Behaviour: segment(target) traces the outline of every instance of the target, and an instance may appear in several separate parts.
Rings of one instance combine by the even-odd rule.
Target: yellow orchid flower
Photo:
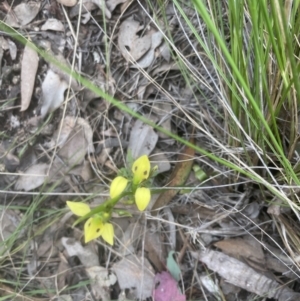
[[[149,188],[144,187],[140,187],[139,189],[138,187],[135,193],[135,201],[137,206],[140,211],[144,211],[148,205],[151,199],[151,193]]]
[[[113,198],[114,198],[120,195],[125,189],[127,187],[128,181],[127,179],[121,176],[117,176],[111,183],[110,188],[110,197]]]
[[[111,214],[107,213],[103,213],[101,217],[100,215],[89,218],[86,222],[84,226],[85,243],[87,243],[94,239],[99,238],[97,237],[102,237],[104,241],[105,241],[111,245],[113,245],[114,239],[114,229],[112,223],[103,222],[103,220],[108,220]],[[83,216],[91,211],[90,207],[86,204],[81,202],[77,202],[67,201],[67,205],[72,212],[74,214],[78,216]]]
[[[105,241],[111,245],[113,245],[114,241],[114,229],[112,224],[110,223],[105,223],[103,222],[101,217],[97,216],[94,216],[87,220],[84,226],[85,242],[86,243],[87,243],[99,237],[102,237],[104,241]]]
[[[90,212],[91,211],[90,207],[86,204],[81,202],[77,202],[67,201],[67,205],[72,212],[74,214],[78,216],[83,216]]]
[[[140,157],[133,163],[132,169],[133,175],[133,184],[136,185],[140,184],[140,183],[148,178],[150,174],[150,170],[151,168],[149,159],[147,155],[144,155]]]

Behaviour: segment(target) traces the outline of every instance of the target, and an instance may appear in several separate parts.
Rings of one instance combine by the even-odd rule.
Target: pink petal
[[[153,295],[154,301],[186,301],[186,296],[181,293],[178,287],[177,282],[171,275],[169,272],[163,272],[159,274],[156,274],[155,278],[155,282],[156,288],[153,293]]]

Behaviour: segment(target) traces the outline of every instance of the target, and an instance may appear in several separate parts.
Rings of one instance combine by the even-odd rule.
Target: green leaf
[[[207,178],[207,174],[198,166],[200,165],[194,165],[193,168],[193,170],[197,179],[201,182]]]
[[[129,212],[125,210],[121,210],[122,209],[118,210],[114,210],[114,212],[115,212],[121,217],[132,217],[132,214]]]
[[[178,281],[180,280],[181,271],[177,263],[174,259],[173,255],[177,252],[174,251],[170,251],[167,258],[167,268],[170,273],[175,280]]]

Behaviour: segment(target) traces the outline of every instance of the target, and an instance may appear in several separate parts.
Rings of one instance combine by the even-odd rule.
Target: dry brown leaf
[[[129,55],[127,54],[127,56],[128,60],[132,60],[136,61],[138,60],[150,49],[151,45],[151,37],[150,35],[146,35],[142,37],[138,37],[134,31],[135,37],[132,44],[130,45],[129,43],[125,44],[126,52],[128,54],[128,49],[130,54]],[[126,32],[120,32],[126,36],[131,36]],[[124,28],[128,29],[128,25]]]
[[[40,243],[36,252],[36,254],[38,258],[42,257],[46,257],[48,258],[52,257],[52,258],[57,256],[58,255],[58,251],[56,247],[53,244],[53,240],[51,239],[49,240],[45,240]]]
[[[15,211],[8,209],[4,209],[4,208],[0,210],[0,254],[6,255],[4,254],[9,251],[7,248],[6,244],[2,243],[11,236],[17,228],[20,222],[20,217]]]
[[[219,286],[211,276],[212,275],[201,275],[199,278],[202,284],[206,289],[208,291],[214,296],[216,300],[221,300],[222,294],[220,290]]]
[[[69,172],[70,175],[75,175],[80,176],[83,180],[85,183],[93,178],[93,170],[89,161],[88,160],[84,160],[82,164],[77,166],[70,171]]]
[[[150,66],[154,60],[155,56],[155,50],[162,42],[163,36],[161,32],[157,31],[150,30],[146,31],[144,36],[140,37],[137,33],[143,29],[139,22],[135,21],[131,16],[121,23],[118,39],[118,45],[123,56],[126,60],[132,62],[137,62],[130,67],[135,68],[146,68]]]
[[[172,109],[172,105],[169,103],[155,103],[153,106],[153,110],[157,116],[159,121],[159,125],[169,132],[172,132],[171,123]],[[171,142],[168,144],[174,144],[175,140],[174,139],[170,139],[169,136],[163,133],[159,132],[158,134],[161,138],[169,140]]]
[[[93,10],[97,8],[97,6],[95,4],[88,0],[84,0],[83,3],[84,5],[82,7],[82,13],[88,13]],[[80,6],[79,4],[71,8],[69,13],[71,18],[72,18],[78,15],[80,11]]]
[[[156,87],[152,84],[150,84],[148,83],[143,85],[142,83],[139,83],[138,91],[137,93],[138,99],[143,101],[144,99],[148,99],[148,98],[151,94],[155,94],[157,90],[156,91]]]
[[[116,276],[112,273],[109,273],[109,271],[103,267],[99,266],[96,266],[92,267],[86,268],[86,271],[89,277],[92,282],[91,286],[93,294],[96,300],[108,301],[112,300],[110,298],[110,286],[114,285],[115,284],[117,280]]]
[[[52,18],[53,19],[47,19],[46,21],[41,28],[41,30],[47,31],[45,30],[59,31],[64,32],[65,30],[64,26],[62,22],[56,19]]]
[[[63,5],[68,7],[72,7],[76,5],[77,4],[77,0],[57,0],[57,2],[62,4]]]
[[[6,170],[10,172],[14,172],[20,165],[20,161],[18,157],[14,155],[14,150],[9,148],[9,146],[3,140],[0,144],[0,156],[1,160],[4,164]]]
[[[53,112],[55,110],[63,103],[64,99],[64,93],[68,86],[68,84],[63,80],[54,72],[50,69],[49,69],[45,78],[42,84],[42,99],[41,116],[44,117],[49,113]]]
[[[70,167],[74,167],[82,163],[87,152],[92,153],[94,152],[93,137],[93,132],[91,127],[87,121],[80,117],[76,118],[72,116],[66,116],[63,121],[61,132],[59,127],[54,134],[52,139],[48,146],[53,148],[56,144],[60,148],[59,154],[65,161],[65,163]],[[78,170],[73,172],[79,172],[82,177],[86,179],[92,176],[92,172],[88,166],[83,166]],[[53,177],[60,168],[63,173],[64,168],[60,164],[56,164],[52,169],[51,174]],[[61,135],[58,137],[59,133]]]
[[[59,158],[56,156],[50,168],[49,173],[49,182],[52,182],[59,181],[64,177],[68,176],[70,174],[70,170],[69,166],[67,166],[61,158]]]
[[[2,44],[6,43],[6,40],[2,37],[0,37],[0,44],[2,47],[0,47],[0,74],[2,74],[2,69],[1,71],[2,66],[1,68],[3,55],[4,54],[5,46],[3,47],[1,44],[4,43]]]
[[[170,62],[171,56],[169,44],[165,41],[164,41],[162,45],[159,48],[159,54],[168,62]]]
[[[220,283],[220,287],[222,290],[223,294],[227,297],[228,297],[228,295],[233,294],[236,296],[241,290],[240,288],[234,285],[229,283],[222,278],[221,277]],[[230,299],[230,297],[227,299],[226,297],[226,300]]]
[[[48,164],[43,163],[39,163],[28,168],[24,174],[20,176],[15,184],[15,189],[19,191],[20,190],[29,191],[34,189],[42,185],[47,179],[47,173],[49,166]]]
[[[87,142],[87,152],[90,153],[94,153],[95,151],[93,143],[93,131],[89,123],[84,119],[80,117],[77,120],[77,124],[82,127],[83,131],[84,131],[84,135]]]
[[[79,86],[76,80],[73,78],[67,73],[63,71],[60,67],[50,63],[50,66],[53,71],[54,72],[60,77],[62,81],[64,81],[69,84],[70,83],[73,90],[77,91],[79,90]],[[59,63],[65,66],[70,67],[70,65],[68,62],[61,53],[57,53],[59,54],[54,55],[55,59],[59,61]]]
[[[85,141],[83,130],[77,127],[76,127],[74,131],[71,133],[70,138],[66,143],[61,149],[58,154],[63,158],[65,162],[69,167],[73,167],[82,163],[86,154],[86,150],[87,146],[86,139]]]
[[[24,111],[29,107],[31,100],[34,87],[36,74],[39,60],[37,52],[34,50],[27,44],[25,47],[22,60],[21,75],[21,110],[19,111]]]
[[[298,279],[297,274],[293,273],[293,272],[289,266],[289,265],[284,263],[279,256],[278,258],[277,258],[270,254],[266,254],[266,258],[265,256],[267,268],[269,270],[275,271],[276,273],[280,273],[286,277],[290,278],[291,279],[296,280]],[[289,264],[291,262],[290,260]]]
[[[58,301],[73,301],[73,299],[71,295],[62,294],[58,296],[57,296],[55,300]],[[44,299],[42,300],[44,301]]]
[[[15,172],[15,170],[19,167],[20,163],[20,162],[19,158],[12,153],[11,154],[10,152],[6,154],[4,161],[5,167],[7,171],[11,172]]]
[[[178,161],[170,177],[170,180],[168,186],[173,187],[179,187],[184,185],[189,175],[194,161],[195,150],[190,147],[186,146],[184,150],[178,157]],[[161,193],[152,208],[152,214],[154,215],[158,213],[158,210],[155,210],[165,206],[169,203],[178,192],[178,190],[172,189],[168,189]],[[190,143],[194,143],[194,137],[190,138]]]
[[[51,61],[48,61],[51,70],[60,77],[60,79],[66,82],[66,83],[70,83],[72,89],[76,91],[78,91],[80,87],[79,86],[76,80],[67,72],[63,71],[60,65],[65,66],[68,68],[71,68],[71,65],[61,52],[56,53],[52,51],[51,44],[51,42],[47,40],[43,40],[39,41],[38,45],[42,48],[52,57],[56,60],[57,60],[57,65],[52,63]]]
[[[128,8],[131,4],[132,3],[131,1],[133,0],[127,0],[121,5],[120,10],[121,14],[125,14],[124,13]]]
[[[151,34],[151,46],[148,52],[139,60],[134,64],[130,67],[135,68],[146,68],[150,66],[153,62],[155,58],[155,49],[161,44],[163,36],[161,32],[159,31],[157,31],[152,34],[148,33],[149,37]]]
[[[153,167],[157,166],[157,173],[162,173],[167,171],[171,169],[171,165],[169,161],[164,152],[157,148],[155,148],[151,156],[151,166]]]
[[[130,254],[134,254],[139,243],[142,235],[142,228],[140,223],[138,222],[130,222],[126,229],[119,224],[125,221],[123,221],[118,219],[117,224],[126,232],[122,233],[120,248],[119,251],[122,256],[126,256]]]
[[[67,116],[63,119],[63,123],[60,130],[60,127],[54,132],[53,137],[51,140],[49,147],[54,147],[56,144],[57,146],[58,147],[62,147],[66,142],[70,135],[76,124],[76,118],[72,116]]]
[[[158,139],[158,135],[157,134],[153,129],[153,128],[139,120],[137,120],[134,125],[131,132],[129,141],[129,145],[128,147],[131,151],[132,156],[133,158],[137,158],[142,155],[149,155],[155,147]]]
[[[143,300],[149,297],[151,297],[154,286],[154,277],[153,270],[150,264],[146,258],[138,258],[132,255],[129,255],[113,265],[112,270],[116,273],[119,285],[122,290],[129,289],[132,294],[136,298]]]
[[[111,17],[111,13],[107,7],[105,1],[101,0],[83,0],[82,3],[82,13],[90,12],[91,11],[97,8],[98,8],[101,10],[105,9],[104,10],[104,11],[106,18],[110,19]],[[80,3],[77,4],[77,5],[72,8],[70,12],[70,16],[71,18],[78,15],[80,10]]]
[[[9,40],[8,41],[10,55],[12,60],[15,60],[17,56],[17,52],[18,50],[16,45],[13,41]]]
[[[63,121],[62,127],[57,129],[53,135],[53,137],[50,143],[49,142],[49,147],[53,147],[56,145],[61,148],[64,146],[70,136],[72,132],[75,128],[76,125],[77,129],[82,128],[87,145],[87,149],[85,150],[89,153],[93,153],[95,151],[93,143],[93,132],[91,127],[89,123],[84,119],[80,117],[77,118],[72,116],[66,116]]]
[[[111,18],[111,12],[107,9],[106,4],[107,3],[103,0],[89,0],[91,2],[97,5],[100,10],[103,10],[104,9],[105,16],[109,19]],[[84,0],[86,1],[88,0],[86,0]]]
[[[8,13],[5,21],[7,25],[8,25],[12,27],[18,28],[22,26],[26,25],[32,21],[35,18],[39,11],[41,4],[41,2],[37,1],[30,1],[26,3],[24,2],[20,4],[13,8],[13,10]]]
[[[165,245],[162,241],[162,239],[158,231],[149,231],[145,237],[145,241],[144,243],[145,247],[145,251],[147,252],[149,260],[153,264],[157,271],[161,271],[165,270],[166,267],[164,263],[166,258],[167,258],[167,254],[166,250]]]
[[[228,255],[234,257],[238,259],[244,259],[250,262],[257,264],[257,266],[253,266],[254,268],[258,267],[263,268],[265,267],[265,258],[264,253],[260,244],[254,238],[248,237],[248,239],[239,238],[229,239],[224,240],[214,243],[214,245]]]
[[[60,262],[57,271],[57,287],[59,291],[61,291],[65,288],[67,283],[67,279],[70,275],[71,274],[71,270],[69,265],[65,258],[61,255],[60,258]],[[60,299],[66,301],[68,300],[66,299]],[[72,301],[72,297],[71,300]]]
[[[4,50],[10,49],[9,48],[8,41],[2,36],[0,36],[0,48]]]
[[[127,61],[136,61],[142,57],[151,47],[151,36],[147,35],[140,37],[136,34],[144,28],[138,22],[133,19],[133,17],[130,17],[121,23],[118,39],[118,45],[123,56]]]
[[[84,247],[82,246],[80,242],[76,241],[74,238],[62,237],[61,240],[62,244],[66,250],[69,256],[69,257],[76,256],[78,257],[84,267],[87,268],[95,266],[99,266],[99,261],[98,254],[94,251],[96,250],[92,249],[91,244],[89,244]]]
[[[107,2],[106,0],[106,5],[107,7],[110,11],[111,12],[114,10],[117,5],[125,2],[127,0],[108,0]]]
[[[173,62],[171,63],[164,63],[160,65],[152,72],[152,76],[157,75],[155,74],[167,72],[173,70],[180,70],[180,68],[177,63]]]

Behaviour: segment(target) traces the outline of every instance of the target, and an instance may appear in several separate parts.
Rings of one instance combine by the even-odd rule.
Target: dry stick
[[[264,297],[277,299],[280,301],[300,301],[300,293],[295,292],[289,288],[281,285],[275,281],[256,271],[244,263],[221,252],[206,249],[205,251],[199,251],[197,252],[191,251],[192,256],[206,265],[211,270],[215,272],[228,282],[236,286]]]
[[[184,151],[178,156],[178,162],[175,167],[170,177],[170,181],[168,185],[171,187],[184,185],[190,173],[193,164],[194,154],[195,156],[195,151],[189,147],[185,147]],[[170,188],[169,190],[166,190],[161,193],[152,208],[152,216],[156,216],[159,210],[155,210],[166,206],[173,198],[177,194],[179,190]],[[161,272],[164,269],[163,265],[155,267]],[[194,138],[192,137],[190,139],[190,143],[194,143]],[[193,136],[194,128],[191,132]]]
[[[185,147],[184,151],[178,156],[178,162],[175,167],[170,177],[170,181],[168,185],[170,187],[179,187],[184,185],[190,173],[193,163],[194,156],[195,154],[195,150],[189,147]],[[152,208],[152,216],[156,216],[159,210],[156,209],[161,209],[169,203],[178,192],[179,190],[170,188],[170,189],[163,191],[159,196]],[[192,136],[189,141],[190,143],[194,143],[194,139]],[[192,135],[194,131],[193,128]]]
[[[187,249],[189,246],[188,237],[184,235],[183,231],[179,227],[179,232],[180,236],[183,241],[183,245],[178,255],[177,261],[180,265],[182,261]]]

